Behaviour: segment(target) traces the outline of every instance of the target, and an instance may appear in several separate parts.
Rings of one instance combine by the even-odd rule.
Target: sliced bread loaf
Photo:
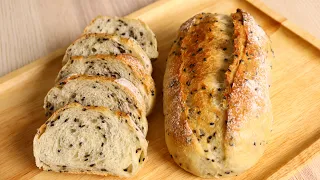
[[[41,169],[49,171],[75,173],[85,173],[101,175],[114,175],[124,177],[129,177],[137,173],[144,163],[147,153],[147,148],[148,144],[141,132],[132,121],[130,117],[123,113],[119,112],[115,112],[107,108],[101,107],[86,107],[76,103],[72,103],[58,110],[48,119],[46,123],[39,128],[37,133],[34,138],[33,145],[33,150],[36,161],[36,165]]]
[[[136,41],[130,38],[123,38],[119,36],[115,35],[109,35],[102,33],[94,33],[88,34],[83,35],[79,38],[67,48],[65,55],[62,62],[65,65],[69,59],[73,56],[85,56],[100,54],[121,54],[126,53],[131,54],[139,60],[141,64],[145,67],[146,72],[151,75],[152,71],[152,67],[151,62],[147,55]]]
[[[145,135],[147,134],[148,126],[146,116],[145,104],[143,99],[138,90],[134,85],[124,78],[118,79],[97,76],[77,75],[73,75],[62,81],[58,85],[54,87],[50,90],[45,98],[44,103],[44,107],[47,115],[51,115],[55,111],[70,103],[74,102],[79,103],[85,106],[102,106],[107,107],[115,111],[121,111],[128,114],[134,121],[144,134]]]
[[[150,113],[155,101],[155,85],[153,80],[151,76],[145,72],[143,67],[136,59],[136,58],[129,54],[121,54],[117,55],[93,55],[88,57],[78,56],[73,56],[69,62],[65,65],[63,67],[59,73],[56,82],[57,82],[73,74],[86,75],[93,75],[110,77],[117,78],[124,78],[128,80],[136,86],[139,90],[144,99],[146,105],[147,113],[148,114]]]
[[[155,35],[149,27],[143,22],[137,19],[124,18],[103,16],[98,16],[85,28],[84,33],[100,33],[115,34],[121,36],[121,37],[132,38],[136,40],[147,54],[150,59],[156,59],[158,56],[157,43]]]

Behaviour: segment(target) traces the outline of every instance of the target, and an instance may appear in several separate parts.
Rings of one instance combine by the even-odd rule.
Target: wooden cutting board
[[[196,177],[179,168],[170,157],[164,141],[164,126],[162,110],[162,80],[165,68],[165,61],[178,29],[183,22],[197,13],[202,12],[214,12],[228,14],[235,12],[236,8],[242,8],[252,14],[269,35],[272,40],[276,58],[273,63],[273,85],[271,89],[271,98],[273,106],[274,126],[271,140],[263,157],[252,169],[234,179],[275,179],[286,178],[296,169],[300,167],[320,152],[320,41],[294,26],[284,18],[276,14],[257,0],[187,0],[161,0],[129,15],[129,17],[142,19],[151,27],[157,36],[159,46],[160,58],[153,64],[154,68],[153,77],[156,83],[158,92],[156,107],[153,113],[148,117],[149,123],[149,132],[147,138],[149,142],[149,159],[143,168],[134,179],[196,179]],[[46,121],[42,107],[44,96],[54,84],[54,80],[61,66],[61,60],[65,49],[61,49],[1,78],[0,81],[0,179],[102,179],[103,177],[92,175],[80,175],[62,174],[42,171],[36,168],[32,150],[32,141],[38,127]],[[107,177],[112,180],[116,177]]]

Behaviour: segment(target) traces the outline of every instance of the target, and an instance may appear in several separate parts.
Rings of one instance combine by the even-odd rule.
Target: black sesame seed
[[[256,142],[254,142],[253,145],[256,146]]]
[[[205,159],[209,161],[211,159],[207,158]]]
[[[214,162],[215,162],[213,158],[211,161]]]
[[[198,111],[197,114],[200,115],[201,113],[201,111]]]
[[[104,145],[104,143],[102,143],[101,146],[102,148]]]
[[[212,122],[210,122],[210,125],[214,125],[214,123]]]
[[[107,171],[107,170],[103,168],[103,169],[100,170],[102,171]]]
[[[80,141],[79,146],[82,146],[82,142],[81,143]]]
[[[218,174],[218,176],[223,176],[220,174]]]
[[[62,151],[59,149],[58,149],[57,153],[58,151],[58,153]]]
[[[96,166],[95,165],[95,164],[91,164],[90,167]]]
[[[208,150],[204,150],[204,152],[208,152]]]
[[[100,152],[100,155],[104,154],[102,153],[104,152]]]
[[[71,145],[70,143],[69,147],[73,147],[72,143]]]
[[[145,158],[143,158],[142,161],[145,161]]]
[[[101,127],[99,126],[95,127],[100,130],[101,130]]]
[[[224,51],[228,50],[226,49],[228,48],[223,48]]]
[[[201,52],[203,49],[204,48],[199,48],[197,51],[197,52]]]
[[[92,48],[92,52],[96,52],[97,50],[94,48]]]
[[[84,108],[83,107],[82,111],[86,111],[88,109]]]
[[[142,148],[138,148],[136,151],[137,154],[141,149]]]
[[[86,158],[90,156],[88,153],[87,155],[83,156]]]

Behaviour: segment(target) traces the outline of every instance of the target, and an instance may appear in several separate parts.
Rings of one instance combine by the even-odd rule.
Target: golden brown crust
[[[233,63],[230,67],[232,72],[226,72],[228,88],[226,94],[228,105],[228,119],[224,144],[226,151],[226,166],[232,167],[234,171],[242,172],[254,165],[263,154],[271,128],[272,119],[271,104],[269,97],[269,91],[271,67],[271,59],[267,57],[270,52],[270,41],[265,32],[256,23],[252,16],[243,10],[238,9],[236,13],[232,14],[235,27],[235,59]]]
[[[269,133],[272,116],[268,89],[270,62],[267,58],[267,50],[270,46],[268,38],[261,28],[257,25],[251,16],[242,10],[238,10],[238,13],[232,16],[233,20],[226,16],[206,13],[199,14],[190,19],[181,26],[178,37],[173,46],[169,55],[164,80],[164,108],[166,141],[169,151],[176,163],[189,172],[202,177],[216,177],[237,175],[250,167],[259,159],[264,149],[263,142]],[[251,60],[241,58],[248,55]],[[248,37],[244,32],[252,32]],[[236,26],[233,32],[232,23]],[[253,156],[246,156],[249,152]],[[256,148],[261,142],[261,147]],[[244,20],[238,19],[243,16]],[[253,140],[257,141],[254,146]],[[240,26],[243,22],[245,26]]]
[[[195,16],[182,25],[177,39],[174,44],[168,58],[167,67],[164,79],[164,105],[166,136],[166,140],[168,148],[174,159],[182,168],[192,173],[202,177],[210,177],[225,174],[224,169],[220,167],[223,159],[223,148],[222,143],[224,132],[225,120],[225,109],[222,105],[224,84],[224,72],[232,61],[233,42],[232,35],[232,22],[230,17],[222,15],[216,15],[203,13]]]

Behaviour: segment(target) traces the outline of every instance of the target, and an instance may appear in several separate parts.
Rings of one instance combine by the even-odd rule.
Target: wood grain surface
[[[6,77],[11,82],[1,82],[1,96],[0,100],[8,100],[0,102],[1,113],[8,113],[14,107],[22,108],[25,113],[28,109],[30,116],[34,120],[28,120],[33,124],[26,129],[32,131],[40,124],[39,119],[44,119],[37,111],[42,102],[44,90],[40,89],[33,92],[23,92],[22,88],[35,86],[41,88],[38,83],[43,83],[46,91],[52,84],[51,80],[57,72],[59,66],[55,64],[64,50],[58,51],[54,54],[47,56],[49,53],[66,46],[79,36],[85,26],[91,19],[100,14],[114,16],[123,16],[132,12],[154,1],[155,0],[98,0],[94,1],[60,0],[51,1],[47,0],[34,0],[28,1],[20,0],[2,0],[0,3],[0,18],[1,22],[0,31],[0,76],[4,75],[33,61],[38,58],[46,56],[40,63],[30,65],[13,73]],[[320,1],[316,0],[262,0],[269,6],[283,15],[288,19],[311,33],[316,37],[320,37],[320,22],[319,15]],[[307,164],[305,168],[299,169],[297,173],[292,175],[291,179],[320,179],[320,157],[316,157],[313,161]],[[170,39],[172,34],[165,35],[160,33],[165,33],[168,28],[174,28],[183,21],[179,19],[179,23],[167,24],[161,23],[152,25],[162,43],[160,48],[160,52],[165,53],[162,57],[166,56],[167,51],[166,46],[171,43]],[[22,165],[30,165],[31,171],[26,175],[21,174],[16,177],[21,177],[28,178],[35,174],[39,173],[30,162],[22,162]],[[13,115],[2,117],[2,119],[17,120],[24,125],[25,117],[18,113]],[[14,128],[14,124],[6,124],[0,121],[1,128],[6,125],[5,129],[1,134],[1,139],[0,143],[4,143],[2,137],[8,136],[4,132],[11,132],[9,128]],[[5,166],[5,168],[0,168],[0,174],[7,173],[13,168],[12,172],[15,172],[14,167]],[[4,95],[9,96],[12,92],[16,92],[20,88],[21,94],[8,99]],[[142,19],[151,24],[153,16],[144,16],[140,14]],[[17,134],[30,139],[33,133],[27,133],[23,131]],[[42,79],[34,76],[34,73],[50,77]],[[35,101],[27,102],[31,97],[27,97],[31,93]],[[203,5],[206,1],[199,1],[199,6],[205,9]],[[18,83],[27,83],[29,85],[16,87]],[[30,149],[30,142],[28,142],[23,148]],[[25,155],[29,150],[25,152],[21,151],[16,155]],[[174,5],[187,6],[186,4],[173,3]],[[2,160],[0,160],[0,167],[6,163]],[[160,25],[164,25],[164,31],[160,30]],[[307,50],[314,54],[312,47]],[[193,12],[189,12],[185,14],[191,16]],[[286,30],[277,30],[279,34]],[[314,70],[307,65],[305,66],[310,70]],[[155,13],[163,13],[160,9]],[[29,107],[24,107],[21,102],[27,103],[24,105]],[[8,148],[17,148],[8,145]],[[9,138],[6,142],[13,140]],[[27,68],[32,66],[32,70]],[[37,98],[38,94],[42,98]],[[28,157],[29,161],[33,157]],[[29,80],[38,80],[33,82]],[[309,85],[301,83],[300,85]],[[273,33],[276,31],[269,30]],[[300,58],[308,58],[304,56]],[[18,79],[16,75],[20,75]],[[1,151],[0,155],[4,155]]]

